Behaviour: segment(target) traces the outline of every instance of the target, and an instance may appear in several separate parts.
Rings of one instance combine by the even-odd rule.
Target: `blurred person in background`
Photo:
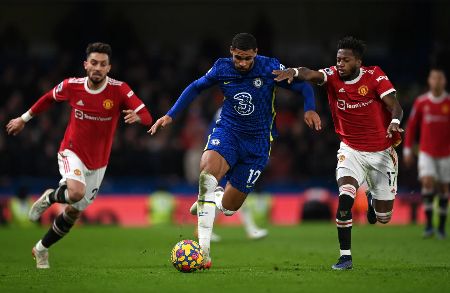
[[[291,83],[296,76],[298,80],[314,82],[324,87],[327,92],[336,132],[341,141],[341,145],[337,157],[336,179],[339,187],[339,201],[336,217],[336,221],[340,246],[340,257],[337,264],[332,266],[332,269],[344,270],[353,268],[351,250],[352,209],[357,190],[366,180],[369,188],[366,192],[368,200],[368,206],[367,217],[370,224],[378,222],[385,224],[389,222],[392,216],[395,196],[397,192],[398,158],[394,147],[401,143],[401,138],[399,132],[404,132],[399,126],[403,115],[403,111],[395,96],[396,91],[386,75],[378,66],[361,67],[365,45],[362,41],[351,37],[345,37],[338,42],[336,62],[336,66],[315,71],[304,67],[275,70],[274,74],[278,75],[276,81],[287,80]]]
[[[271,142],[277,135],[275,121],[276,113],[274,108],[276,87],[280,86],[302,94],[304,101],[304,119],[310,128],[320,129],[320,119],[315,111],[314,98],[314,93],[310,85],[305,82],[295,82],[291,83],[274,81],[272,71],[276,69],[285,69],[277,59],[257,55],[258,51],[256,41],[252,35],[245,33],[240,33],[233,38],[230,50],[232,57],[219,59],[206,75],[190,84],[184,91],[170,111],[164,116],[157,120],[148,132],[154,135],[159,127],[163,128],[171,123],[173,118],[205,90],[215,85],[220,85],[224,98],[223,106],[220,119],[216,124],[214,132],[210,134],[200,162],[200,170],[198,202],[194,203],[190,211],[192,215],[198,215],[198,222],[199,242],[205,254],[201,269],[211,268],[210,245],[216,206],[227,216],[231,216],[241,207],[247,196],[252,190],[263,169],[267,164],[269,157]],[[218,182],[225,176],[228,182],[225,189],[218,187]]]
[[[33,199],[29,196],[28,191],[26,187],[22,186],[18,190],[14,197],[8,200],[8,204],[10,211],[11,216],[8,222],[10,226],[17,227],[31,227],[36,226],[37,223],[30,222],[28,217],[29,211],[33,203]]]
[[[449,190],[450,176],[450,95],[445,91],[446,83],[446,77],[443,69],[432,69],[429,74],[428,79],[429,91],[416,99],[411,112],[406,129],[405,136],[405,142],[403,152],[403,158],[406,165],[410,167],[414,164],[413,147],[417,130],[420,126],[420,134],[418,160],[418,167],[419,177],[422,187],[421,194],[422,192],[423,208],[426,215],[427,223],[422,235],[425,239],[433,236],[435,232],[432,222],[433,216],[433,205],[434,197],[436,193],[439,200],[439,217],[438,238],[442,239],[446,238],[445,227],[448,211]]]
[[[59,170],[62,177],[58,188],[46,190],[40,198],[34,203],[29,212],[29,219],[33,222],[37,221],[41,216],[52,204],[57,203],[67,204],[63,213],[56,218],[52,227],[47,233],[32,249],[32,253],[36,260],[38,268],[49,268],[48,255],[48,248],[67,234],[80,217],[82,213],[94,200],[97,195],[106,170],[116,127],[121,113],[125,114],[125,123],[138,123],[148,126],[152,124],[152,118],[142,102],[134,93],[126,83],[109,78],[107,75],[111,68],[110,64],[112,52],[109,44],[99,43],[92,43],[87,48],[84,66],[88,76],[81,78],[72,78],[66,79],[42,97],[26,112],[22,116],[10,121],[7,126],[7,133],[16,135],[23,130],[26,122],[46,110],[57,102],[68,101],[72,107],[69,123],[58,153]]]

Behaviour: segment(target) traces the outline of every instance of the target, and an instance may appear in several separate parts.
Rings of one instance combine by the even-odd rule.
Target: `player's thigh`
[[[241,154],[241,150],[239,148],[239,143],[235,135],[228,130],[222,127],[216,127],[213,132],[208,138],[208,141],[205,147],[200,164],[200,170],[207,172],[216,177],[217,181],[220,181],[225,174],[232,168],[239,158]]]
[[[437,161],[437,176],[436,180],[441,183],[448,184],[450,183],[450,156],[448,157],[440,158],[436,159]]]
[[[59,183],[60,186],[67,184],[68,179],[74,180],[86,185],[85,172],[88,170],[83,163],[76,154],[69,150],[64,150],[58,154],[58,160],[59,170],[62,177]]]
[[[397,180],[398,172],[397,161],[398,163],[397,155],[394,149],[392,148],[384,151],[367,153],[367,154],[364,158],[364,164],[366,164],[366,179],[372,195],[373,199],[383,201],[393,201],[397,192]]]
[[[437,160],[432,157],[426,153],[422,152],[419,152],[418,157],[418,175],[422,182],[422,178],[427,177],[431,177],[437,179],[438,172]]]
[[[203,152],[200,164],[200,172],[206,172],[214,176],[218,182],[223,178],[230,168],[230,164],[228,162],[225,157],[230,158],[229,152],[222,152],[222,154],[215,150],[209,149]]]
[[[85,175],[86,177],[86,192],[84,198],[78,202],[72,205],[76,210],[80,211],[84,211],[87,207],[93,203],[98,194],[104,175],[106,171],[106,166],[100,169],[92,170],[88,170]]]
[[[363,166],[360,162],[361,158],[359,152],[341,143],[341,146],[337,154],[337,161],[336,174],[336,179],[338,183],[343,183],[346,177],[351,177],[355,179],[357,183],[357,187],[363,184],[365,180],[365,171]],[[355,181],[351,181],[354,183],[348,183],[354,185]]]

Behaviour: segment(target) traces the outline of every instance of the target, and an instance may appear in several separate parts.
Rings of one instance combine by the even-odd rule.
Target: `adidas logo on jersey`
[[[79,102],[78,101],[76,105],[83,106],[85,105],[83,103],[81,99]]]
[[[346,89],[342,88],[338,91],[341,92],[345,92],[345,90]]]

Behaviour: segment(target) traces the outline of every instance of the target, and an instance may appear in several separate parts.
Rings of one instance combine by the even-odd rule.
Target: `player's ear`
[[[361,67],[362,61],[362,59],[357,59],[356,61],[356,65],[357,67]]]
[[[84,67],[87,71],[87,61],[84,61]]]
[[[230,46],[230,53],[233,54],[233,48],[234,47]]]
[[[256,48],[255,51],[255,57],[258,53],[258,48]]]

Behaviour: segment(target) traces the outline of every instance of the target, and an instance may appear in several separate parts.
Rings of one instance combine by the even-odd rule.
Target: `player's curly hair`
[[[257,44],[256,40],[251,34],[245,33],[239,33],[233,38],[232,42],[232,46],[233,50],[236,49],[242,50],[244,51],[251,50],[255,51],[257,48]]]
[[[89,57],[91,53],[103,53],[108,55],[108,60],[111,60],[112,52],[110,45],[109,45],[105,43],[98,42],[96,43],[89,44],[86,50],[87,58]]]
[[[338,41],[337,50],[344,49],[348,49],[352,50],[353,54],[356,58],[357,60],[362,59],[363,54],[366,48],[366,46],[362,40],[359,40],[351,36],[348,36]]]

